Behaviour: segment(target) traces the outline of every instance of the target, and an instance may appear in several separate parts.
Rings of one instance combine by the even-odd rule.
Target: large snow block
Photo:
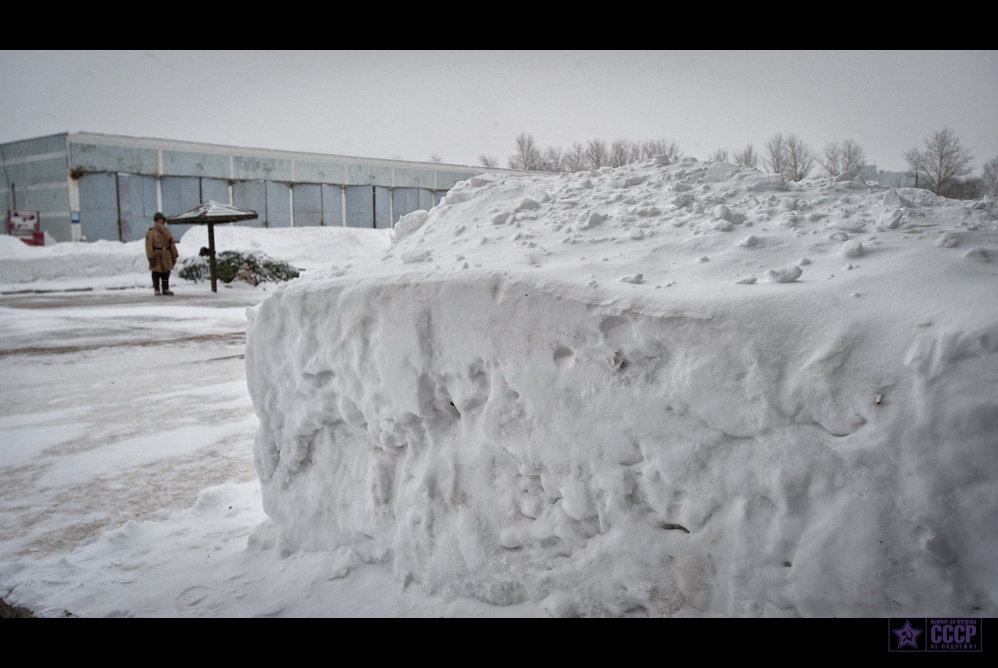
[[[804,297],[788,309],[784,293],[703,303],[681,300],[653,311],[591,303],[506,273],[469,271],[456,278],[329,279],[291,282],[251,311],[246,353],[248,388],[260,421],[254,452],[266,509],[287,548],[332,551],[347,545],[365,560],[387,564],[401,582],[417,582],[429,591],[476,597],[499,604],[553,597],[565,614],[873,615],[994,610],[998,532],[992,517],[997,501],[998,329],[951,333],[894,326],[865,312],[829,318],[822,302]]]

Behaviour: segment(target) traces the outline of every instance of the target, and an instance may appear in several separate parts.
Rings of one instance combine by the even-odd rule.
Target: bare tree
[[[607,164],[609,153],[605,141],[598,139],[588,140],[586,154],[588,165],[592,169],[598,169]]]
[[[776,134],[767,142],[767,159],[768,165],[772,171],[779,173],[789,180],[799,181],[807,177],[814,165],[814,154],[811,148],[796,135],[792,134],[785,138],[780,134]]]
[[[727,162],[728,158],[728,149],[719,149],[708,157],[708,162]]]
[[[586,148],[579,142],[575,142],[569,150],[563,156],[562,166],[565,171],[574,172],[582,171],[588,168],[586,153]]]
[[[767,152],[766,163],[771,172],[783,174],[786,167],[787,152],[786,141],[780,132],[770,138],[767,143]]]
[[[564,171],[563,164],[563,150],[559,147],[549,147],[544,150],[543,157],[543,169],[547,171],[555,171],[557,172]]]
[[[842,159],[842,150],[838,142],[833,142],[824,146],[823,157],[819,162],[829,176],[837,176],[845,171],[841,169]]]
[[[756,168],[758,163],[758,156],[755,152],[753,147],[750,143],[742,152],[734,155],[733,158],[736,164],[740,164],[749,167]]]
[[[795,135],[790,135],[787,139],[786,143],[787,149],[787,168],[788,172],[783,173],[786,177],[794,181],[800,181],[807,177],[811,170],[815,161],[813,151],[802,139]]]
[[[950,188],[947,197],[954,199],[971,200],[980,199],[984,194],[982,178],[971,177],[966,179],[962,179],[958,181]]]
[[[666,154],[671,160],[678,157],[682,154],[675,142],[664,140],[654,140],[641,142],[618,139],[609,145],[602,139],[593,139],[584,144],[576,142],[566,151],[558,147],[547,147],[542,150],[528,133],[522,133],[516,137],[516,149],[508,160],[509,168],[516,169],[577,172],[592,169],[598,169],[605,166],[616,167]],[[497,166],[494,158],[483,154],[478,157],[484,166],[491,167]]]
[[[945,128],[922,140],[925,147],[923,151],[915,147],[903,154],[916,178],[916,186],[926,188],[938,195],[950,197],[955,195],[962,178],[972,172],[970,165],[972,157],[968,150],[962,147],[953,130]]]
[[[866,164],[866,159],[865,152],[857,142],[851,139],[843,141],[841,149],[842,171],[848,171],[857,167],[861,167]]]
[[[640,150],[640,159],[649,159],[659,155],[666,155],[672,160],[681,156],[681,152],[675,142],[663,139],[657,140],[649,140],[641,143]]]
[[[914,188],[925,187],[925,180],[922,173],[923,170],[921,153],[916,146],[903,153],[905,159],[909,166],[908,175],[914,179]]]
[[[614,168],[623,166],[632,162],[632,147],[631,143],[624,139],[617,139],[611,143],[607,160],[607,165]]]
[[[848,139],[840,143],[833,142],[825,146],[823,156],[819,161],[829,176],[836,176],[865,164],[865,152],[856,140]]]
[[[482,166],[489,168],[494,168],[498,167],[498,163],[497,159],[490,155],[482,154],[479,156],[479,160]]]
[[[524,132],[516,137],[516,151],[509,157],[508,164],[511,169],[534,170],[541,170],[543,167],[543,160],[541,152],[537,146],[532,136]]]
[[[984,166],[983,171],[982,182],[983,194],[994,196],[998,197],[998,157],[992,159]]]
[[[638,162],[652,156],[644,156],[643,142],[639,141],[629,141],[628,147],[630,162]]]

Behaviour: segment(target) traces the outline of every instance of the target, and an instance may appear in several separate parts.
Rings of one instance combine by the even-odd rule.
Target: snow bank
[[[329,227],[259,228],[234,225],[215,225],[214,232],[216,251],[262,252],[272,258],[286,262],[303,271],[317,271],[336,272],[381,256],[390,244],[390,231],[359,228]],[[200,249],[208,246],[207,226],[196,226],[187,230],[181,238],[179,244],[181,255],[197,255]]]
[[[25,283],[43,280],[58,280],[68,278],[88,278],[118,276],[148,271],[144,241],[123,243],[103,240],[87,243],[65,243],[42,246],[29,246],[13,236],[0,235],[0,283]]]
[[[334,551],[348,546],[364,560],[388,563],[400,582],[417,581],[426,591],[471,596],[502,605],[531,600],[555,615],[785,615],[988,614],[996,612],[998,529],[992,519],[998,498],[998,273],[990,262],[998,247],[997,225],[987,204],[948,201],[921,190],[888,191],[847,179],[813,179],[798,183],[733,165],[662,159],[611,170],[526,177],[484,175],[458,184],[438,207],[400,220],[389,250],[378,260],[293,281],[248,312],[247,381],[260,424],[253,450],[265,507],[287,547]]]
[[[48,246],[30,246],[11,236],[0,235],[0,285],[60,281],[67,279],[118,279],[119,283],[139,282],[144,288],[150,281],[144,241],[120,242],[101,240],[85,243],[61,243]],[[251,228],[243,226],[219,225],[214,227],[216,251],[228,250],[263,253],[273,258],[287,262],[304,271],[322,270],[333,273],[381,256],[390,243],[389,230],[325,227],[291,228]],[[197,226],[190,229],[177,241],[181,266],[185,260],[198,257],[199,250],[208,245],[207,226]],[[174,272],[175,280],[180,280],[178,272]]]

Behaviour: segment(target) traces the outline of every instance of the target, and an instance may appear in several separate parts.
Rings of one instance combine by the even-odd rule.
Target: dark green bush
[[[222,251],[216,253],[216,275],[218,280],[224,283],[231,283],[241,266],[246,265],[257,284],[264,282],[285,282],[299,277],[299,270],[283,262],[269,257],[262,253],[249,253],[234,251]],[[202,255],[196,258],[184,259],[179,272],[179,277],[196,282],[211,280],[209,258]]]

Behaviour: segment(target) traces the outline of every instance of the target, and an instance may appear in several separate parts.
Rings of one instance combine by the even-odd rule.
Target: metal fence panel
[[[164,176],[161,180],[162,204],[162,212],[168,216],[176,214],[200,204],[200,186],[198,177],[186,177]],[[176,241],[180,241],[184,233],[194,225],[170,224],[170,228]]]
[[[255,219],[241,221],[234,224],[258,227],[262,227],[266,218],[266,187],[264,181],[235,181],[232,186],[232,205],[238,207],[255,211],[259,216]]]
[[[212,200],[224,204],[229,204],[230,197],[229,192],[229,181],[225,179],[210,178],[202,177],[200,180],[200,200],[197,204],[204,203]],[[183,233],[188,229],[195,225],[180,225],[175,227],[183,229],[180,234],[174,233],[175,238],[179,241]]]
[[[436,203],[433,191],[426,189],[419,189],[418,194],[419,197],[417,209],[425,210],[429,211]]]
[[[23,182],[27,184],[47,184],[52,183],[65,182],[67,162],[64,154],[58,157],[39,160],[33,160],[24,164],[25,172],[25,179]]]
[[[380,229],[390,228],[392,226],[391,213],[391,199],[390,188],[383,186],[374,186],[374,205],[375,209],[374,214],[375,226]]]
[[[106,172],[111,173],[117,172],[134,174],[153,175],[158,173],[159,151],[155,148],[142,148],[134,146],[118,146],[74,142],[70,144],[69,168],[73,170],[92,173]]]
[[[432,206],[432,191],[426,189],[416,188],[394,188],[391,193],[392,197],[392,226],[403,216],[414,211],[421,210],[429,210]]]
[[[251,156],[232,154],[232,177],[236,179],[251,180],[277,180],[292,181],[294,172],[292,158],[282,158]]]
[[[15,205],[21,202],[14,203],[11,198],[11,194],[10,184],[15,184],[16,188],[20,188],[27,185],[26,176],[26,168],[24,163],[3,163],[4,183],[4,189],[7,195],[8,200],[7,205],[10,208],[20,208]]]
[[[212,200],[226,205],[230,204],[229,189],[229,183],[227,179],[205,178],[201,178],[201,203],[207,202]]]
[[[162,168],[164,174],[176,176],[186,176],[224,178],[228,177],[230,170],[230,163],[229,156],[223,154],[182,150],[162,149]]]
[[[121,241],[128,242],[143,239],[147,231],[153,224],[153,216],[157,210],[157,185],[155,176],[143,176],[131,174],[117,174],[118,205],[120,220]]]
[[[344,225],[343,218],[343,188],[338,185],[333,185],[323,184],[321,188],[323,223],[326,226],[332,226],[341,227]]]
[[[347,184],[352,185],[362,185],[390,187],[393,183],[393,168],[387,165],[352,164],[348,163],[346,167],[347,177]]]
[[[391,193],[392,209],[392,224],[394,225],[401,217],[418,209],[418,188],[394,188]]]
[[[322,224],[323,211],[321,190],[319,185],[313,184],[295,184],[292,189],[293,205],[293,222],[295,227],[312,226],[318,226]]]
[[[0,152],[6,160],[11,160],[48,153],[65,152],[66,148],[66,132],[52,135],[0,144]]]
[[[266,227],[291,227],[291,222],[290,184],[286,183],[270,181],[266,181]]]
[[[82,175],[79,180],[80,210],[81,231],[86,241],[107,240],[120,241],[118,225],[118,206],[116,178],[114,174],[93,173]]]
[[[393,168],[393,186],[397,188],[401,187],[410,188],[421,188],[432,189],[435,184],[435,170],[431,168],[418,168],[397,166]]]
[[[368,228],[374,227],[374,195],[372,186],[345,186],[344,192],[346,215],[346,226]]]
[[[294,163],[294,176],[300,182],[339,185],[345,183],[346,177],[346,167],[344,163],[340,162],[317,161],[313,160],[295,158]]]
[[[436,178],[435,187],[448,190],[453,187],[456,183],[469,179],[475,176],[475,172],[466,172],[448,171],[436,170]]]
[[[165,215],[173,215],[200,204],[200,186],[198,177],[186,177],[164,176],[161,180],[162,201],[163,211]]]

